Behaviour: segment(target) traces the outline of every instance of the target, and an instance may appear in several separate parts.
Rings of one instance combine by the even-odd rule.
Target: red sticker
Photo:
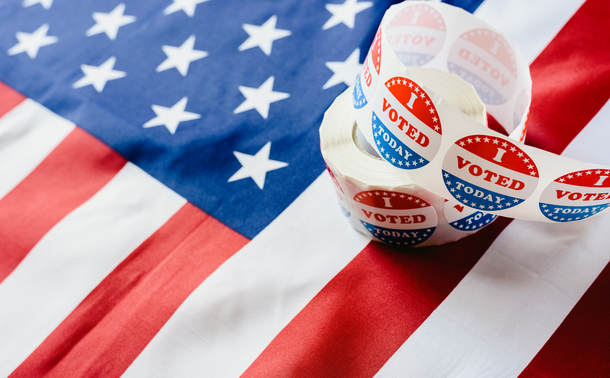
[[[379,28],[376,34],[373,42],[365,59],[361,73],[358,77],[352,95],[353,104],[354,108],[359,109],[365,106],[370,100],[378,81],[381,62],[381,28]]]
[[[394,245],[402,245],[411,246],[419,244],[428,239],[436,229],[437,223],[436,211],[428,202],[418,197],[404,193],[390,191],[377,190],[373,191],[363,191],[354,196],[354,214],[374,237],[381,241]]]
[[[407,7],[400,12],[391,20],[386,29],[386,39],[400,61],[406,66],[422,66],[426,64],[436,57],[443,47],[446,37],[446,26],[443,18],[439,12],[431,6],[422,4]]]
[[[513,207],[521,203],[533,193],[538,183],[539,179],[537,166],[528,154],[512,142],[503,138],[486,135],[472,135],[458,140],[448,150],[443,163],[443,177],[445,185],[451,194],[457,201],[473,208],[485,211],[494,211]]]
[[[548,185],[543,192],[541,196],[539,207],[544,216],[551,220],[558,222],[570,222],[585,219],[600,212],[610,206],[610,171],[601,169],[592,169],[572,172],[558,178]]]
[[[409,79],[401,77],[394,77],[386,82],[375,101],[373,111],[372,129],[374,139],[381,156],[395,167],[408,170],[420,168],[428,164],[434,157],[438,151],[442,138],[442,127],[434,103],[424,90],[416,83]]]
[[[449,52],[448,61],[448,67],[449,71],[456,74],[474,86],[484,104],[497,105],[505,103],[512,95],[515,89],[517,80],[517,68],[513,51],[507,41],[499,34],[490,30],[481,28],[466,32],[457,39]]]
[[[375,72],[378,76],[380,72],[381,58],[381,27],[378,29],[368,54],[367,53],[367,57],[370,56],[370,63],[372,67],[374,67]],[[366,85],[370,87],[370,83]]]

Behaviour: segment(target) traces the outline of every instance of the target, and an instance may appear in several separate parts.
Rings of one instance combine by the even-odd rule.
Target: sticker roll
[[[491,223],[497,216],[469,208],[436,195],[423,188],[402,172],[394,168],[378,156],[373,156],[375,150],[363,140],[359,140],[354,116],[351,106],[351,88],[340,95],[326,112],[320,131],[321,151],[334,184],[340,208],[355,229],[375,240],[397,247],[415,247],[437,245],[453,242],[471,234]],[[438,89],[449,93],[445,95],[455,104],[480,122],[484,122],[484,106],[477,97],[472,86],[462,84],[456,76],[451,85]],[[444,77],[451,74],[432,72],[437,70],[421,69],[417,71],[423,79],[429,78],[432,83],[439,75]],[[475,103],[459,104],[464,97],[464,92],[474,92]]]
[[[610,206],[610,167],[583,162],[524,145],[531,94],[531,80],[528,66],[517,49],[496,30],[469,13],[447,4],[409,1],[391,7],[384,16],[352,93],[352,106],[359,130],[391,168],[400,172],[420,186],[439,196],[472,209],[513,218],[551,222],[570,222],[582,220],[598,214]],[[436,91],[419,78],[414,69],[406,66],[429,67],[456,74],[474,86],[488,113],[502,127],[509,137],[488,128],[459,111]]]

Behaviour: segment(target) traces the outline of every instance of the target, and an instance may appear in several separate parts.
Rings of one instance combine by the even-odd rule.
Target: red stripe
[[[610,3],[606,0],[588,0],[583,5],[533,63],[530,67],[533,83],[532,95],[533,101],[528,126],[527,144],[560,154],[601,108],[610,97],[610,31],[608,27],[608,16],[610,12]]]
[[[610,327],[607,322],[610,317],[610,265],[608,265],[584,295],[561,325],[520,376],[524,378],[572,378],[607,377],[610,373]]]
[[[507,218],[501,218],[472,237],[466,238],[452,244],[407,251],[396,250],[377,243],[371,243],[332,280],[279,334],[243,375],[243,377],[320,377],[327,376],[368,377],[373,376],[453,289],[478,260],[500,232],[511,222]]]
[[[25,100],[25,97],[8,86],[0,81],[0,117],[4,115]]]
[[[194,289],[231,256],[248,242],[248,240],[188,203],[141,245],[93,290],[83,301],[25,361],[12,373],[10,377],[33,377],[37,376],[54,377],[117,377],[122,374]]]
[[[335,376],[372,377],[453,289],[472,267],[509,221],[502,219],[495,224],[464,240],[440,247],[408,252],[400,252],[372,243],[364,250],[317,295],[270,344],[244,374],[245,377],[258,376],[264,377]],[[591,8],[602,7],[603,0],[590,1],[577,13],[532,65],[533,88],[533,105],[530,111],[528,140],[530,144],[559,154],[600,109],[608,99],[610,82],[608,78],[610,55],[608,32],[599,30],[607,27],[603,16],[609,14],[607,5],[595,10],[600,17],[591,19]],[[599,35],[606,39],[601,43]]]
[[[81,129],[75,128],[42,162],[36,169],[0,201],[0,250],[2,254],[0,261],[0,283],[4,280],[17,266],[41,238],[57,223],[65,216],[90,198],[106,184],[126,163],[124,159],[104,144]]]

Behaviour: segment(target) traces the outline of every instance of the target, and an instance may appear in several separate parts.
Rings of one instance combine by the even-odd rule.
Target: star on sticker
[[[246,99],[246,100],[235,109],[233,113],[236,114],[252,109],[256,109],[263,118],[267,120],[270,104],[290,97],[290,94],[286,93],[278,92],[273,91],[274,76],[270,76],[259,88],[253,88],[242,86],[238,86],[239,90]]]
[[[49,24],[43,24],[38,29],[31,33],[17,32],[16,37],[19,42],[7,51],[8,55],[15,55],[24,52],[32,59],[36,57],[40,48],[57,42],[58,38],[54,36],[46,36],[49,29]]]
[[[195,39],[196,39],[195,35],[191,35],[181,46],[177,47],[165,45],[162,46],[162,50],[166,54],[167,58],[156,68],[156,72],[161,72],[175,67],[182,76],[186,76],[187,74],[190,63],[208,56],[207,51],[194,50]]]
[[[25,7],[29,7],[36,4],[41,4],[42,7],[47,10],[52,6],[53,0],[24,0],[22,4],[24,8]]]
[[[347,0],[342,4],[326,4],[325,7],[332,15],[330,19],[323,25],[322,30],[326,30],[339,24],[343,23],[351,29],[355,28],[354,27],[356,14],[372,6],[373,2],[364,2],[358,3],[357,0]]]
[[[324,90],[334,86],[343,82],[349,87],[355,85],[357,77],[361,70],[362,66],[359,62],[360,53],[360,49],[356,48],[344,62],[326,62],[326,66],[333,71],[333,76],[326,82],[322,88]]]
[[[164,15],[168,15],[181,10],[185,12],[189,17],[193,17],[195,12],[196,6],[201,3],[206,2],[210,0],[173,0],[173,3],[164,10]]]
[[[83,64],[81,65],[81,69],[85,75],[71,86],[75,89],[83,87],[91,84],[100,94],[102,92],[107,82],[113,80],[125,77],[126,73],[122,71],[114,70],[113,68],[117,58],[113,56],[99,66],[91,66]]]
[[[180,122],[188,121],[198,119],[202,116],[198,114],[185,111],[185,108],[188,100],[187,96],[183,98],[170,108],[158,105],[152,105],[152,109],[156,113],[156,117],[150,120],[143,125],[144,128],[148,128],[158,126],[165,126],[171,134],[175,133]]]
[[[265,54],[269,56],[272,49],[272,45],[274,41],[291,35],[291,30],[276,29],[277,16],[273,15],[264,23],[260,26],[248,24],[243,24],[242,27],[248,33],[249,37],[238,47],[238,51],[244,51],[258,46]]]
[[[88,37],[102,33],[106,34],[110,40],[115,40],[119,29],[121,27],[136,21],[136,17],[128,15],[124,15],[125,8],[125,4],[121,3],[110,12],[109,13],[95,12],[91,15],[96,22],[97,23],[86,31],[86,35]]]
[[[234,155],[239,161],[242,167],[229,178],[227,182],[231,182],[243,179],[249,177],[253,179],[256,184],[261,190],[263,189],[267,172],[279,169],[288,166],[288,163],[269,159],[271,144],[270,140],[254,155],[250,155],[236,151],[234,151]]]

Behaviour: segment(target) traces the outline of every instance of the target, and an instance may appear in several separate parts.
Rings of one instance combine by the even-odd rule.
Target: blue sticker
[[[359,75],[357,79],[356,85],[355,85],[352,96],[353,102],[353,107],[356,109],[360,109],[365,106],[368,102],[362,90],[360,75]]]
[[[547,186],[543,192],[540,198],[539,208],[543,215],[550,220],[557,222],[569,222],[581,220],[588,218],[604,210],[610,206],[610,170],[596,169],[591,169],[572,172],[559,177]]]
[[[435,227],[423,229],[397,230],[385,228],[368,223],[364,221],[360,221],[373,236],[382,241],[389,244],[401,246],[414,246],[422,243],[428,239],[434,232],[436,228]]]
[[[395,167],[408,170],[420,168],[430,162],[414,151],[389,132],[386,126],[380,121],[375,112],[373,112],[372,119],[372,124],[373,136],[379,152],[383,158]]]
[[[443,170],[444,181],[447,188],[451,193],[455,199],[464,204],[473,208],[477,208],[482,210],[493,211],[501,210],[513,207],[523,202],[524,199],[513,197],[495,192],[473,184],[459,178]]]
[[[417,245],[427,240],[436,229],[438,220],[435,209],[426,201],[416,196],[407,193],[378,190],[360,192],[353,197],[352,210],[354,215],[377,240],[393,245]]]

